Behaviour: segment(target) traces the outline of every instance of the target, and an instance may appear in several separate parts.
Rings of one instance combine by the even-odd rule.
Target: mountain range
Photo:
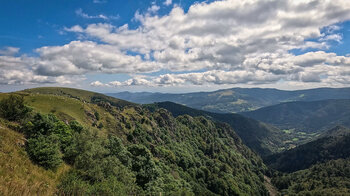
[[[285,102],[300,101],[313,101],[331,99],[350,99],[350,88],[322,88],[303,90],[298,90],[292,91],[264,88],[232,88],[230,89],[225,89],[212,92],[180,93],[182,94],[162,93],[155,93],[145,92],[133,93],[129,92],[111,93],[106,93],[110,96],[133,102],[143,104],[158,102],[170,101],[198,109],[208,111],[219,113],[231,113],[251,111],[264,107],[274,105]]]
[[[307,101],[288,102],[266,107],[254,111],[239,113],[245,116],[251,118],[267,123],[271,124],[281,129],[295,129],[296,131],[311,132],[322,132],[332,128],[338,125],[350,127],[350,99],[331,99],[333,100]]]

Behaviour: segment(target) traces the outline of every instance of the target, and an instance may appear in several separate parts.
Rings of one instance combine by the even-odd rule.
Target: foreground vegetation
[[[8,98],[8,94],[1,94],[2,101],[23,100],[18,114],[24,111],[23,118],[14,120],[3,114],[1,116],[16,125],[16,129],[25,141],[24,147],[17,147],[22,153],[23,158],[30,158],[33,162],[24,162],[24,167],[37,167],[46,178],[52,178],[49,190],[39,190],[37,194],[42,194],[87,195],[180,195],[268,195],[264,185],[264,175],[267,170],[261,159],[244,145],[229,125],[214,122],[203,117],[193,117],[186,115],[175,118],[166,110],[158,109],[153,112],[139,106],[101,95],[83,91],[81,97],[78,90],[66,89],[51,89],[47,91],[40,89],[18,93],[13,97]],[[36,191],[35,186],[27,184],[28,192]],[[9,171],[0,172],[1,178],[8,176]],[[38,179],[39,184],[47,180]],[[18,171],[14,169],[13,172],[16,176]],[[14,132],[5,127],[5,131]],[[8,186],[3,186],[0,190],[4,190]],[[17,184],[13,179],[10,183]],[[2,139],[7,142],[8,138]],[[69,105],[73,107],[63,107]]]
[[[61,164],[56,171],[47,170],[33,163],[30,159],[25,149],[25,139],[24,135],[6,127],[17,127],[17,125],[2,119],[0,121],[0,195],[53,195],[57,190],[57,186],[59,183],[59,176],[68,171],[69,166],[65,164]]]

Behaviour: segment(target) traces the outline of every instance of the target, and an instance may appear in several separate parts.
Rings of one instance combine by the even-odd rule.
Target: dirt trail
[[[264,177],[264,182],[265,186],[268,191],[270,196],[275,196],[280,195],[277,193],[279,193],[276,187],[271,183],[271,179],[269,177],[265,176]]]

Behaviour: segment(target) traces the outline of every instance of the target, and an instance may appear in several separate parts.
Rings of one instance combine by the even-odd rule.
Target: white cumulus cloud
[[[242,84],[256,85],[269,83],[284,82],[297,85],[302,84],[308,84],[333,85],[350,83],[350,57],[323,51],[330,48],[334,41],[341,45],[343,37],[339,32],[339,23],[350,20],[350,4],[343,0],[302,0],[240,0],[223,0],[209,3],[195,3],[186,11],[175,5],[168,14],[161,16],[156,14],[160,7],[153,3],[145,14],[136,11],[134,18],[141,25],[135,28],[130,28],[128,24],[117,26],[107,23],[93,23],[82,26],[76,25],[64,29],[65,31],[74,32],[84,36],[84,40],[70,42],[63,45],[42,47],[35,50],[39,56],[30,58],[12,56],[4,50],[0,50],[0,54],[6,54],[6,59],[0,62],[0,66],[10,67],[14,65],[21,64],[34,76],[42,77],[52,81],[59,77],[66,77],[70,78],[91,73],[122,74],[130,74],[132,78],[125,81],[113,81],[105,83],[97,81],[90,84],[94,86],[165,86],[169,85]],[[101,15],[91,16],[78,9],[76,14],[85,18],[99,18],[107,21],[110,16]],[[297,55],[290,52],[291,50],[310,51],[306,49],[312,49],[313,52]],[[163,70],[169,74],[144,76],[145,73],[154,73]],[[171,4],[171,1],[163,1],[164,5]]]

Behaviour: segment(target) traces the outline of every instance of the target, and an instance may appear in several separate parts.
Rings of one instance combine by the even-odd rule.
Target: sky
[[[205,91],[235,87],[255,87],[284,89],[288,90],[325,87],[350,87],[350,3],[346,0],[230,0],[212,1],[174,0],[56,0],[0,0],[0,92],[5,92],[44,86],[61,86],[86,89],[101,92],[139,91],[162,92],[182,92]]]

